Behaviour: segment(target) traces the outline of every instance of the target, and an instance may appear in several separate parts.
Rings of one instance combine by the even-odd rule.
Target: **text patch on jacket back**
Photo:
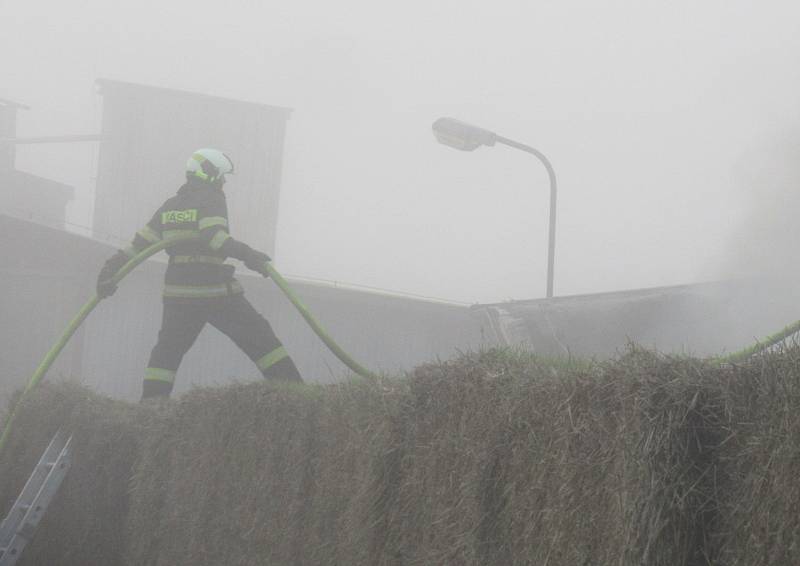
[[[195,222],[197,221],[198,211],[197,209],[187,209],[185,210],[173,210],[162,212],[162,224],[175,224]]]

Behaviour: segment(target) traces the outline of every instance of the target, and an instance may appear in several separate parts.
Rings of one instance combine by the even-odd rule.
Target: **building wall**
[[[59,228],[65,227],[67,205],[72,200],[74,191],[72,187],[43,178],[26,172],[15,170],[4,171],[0,170],[0,213],[4,213],[33,220],[37,222]]]
[[[12,138],[16,137],[17,123],[17,113],[19,106],[13,103],[0,100],[0,138]],[[14,169],[15,163],[16,146],[13,144],[0,144],[0,173]]]

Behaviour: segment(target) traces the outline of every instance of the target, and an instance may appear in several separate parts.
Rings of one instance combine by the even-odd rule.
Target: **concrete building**
[[[28,109],[26,105],[0,98],[0,210],[33,220],[39,223],[61,228],[65,226],[66,207],[74,195],[74,189],[64,184],[16,169],[17,115],[19,111]]]

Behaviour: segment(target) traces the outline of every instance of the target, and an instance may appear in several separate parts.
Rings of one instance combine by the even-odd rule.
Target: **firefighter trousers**
[[[265,378],[298,381],[302,379],[294,363],[276,336],[269,323],[250,303],[242,294],[225,297],[164,302],[162,324],[145,373],[142,398],[169,396],[174,386],[175,375],[184,356],[194,343],[204,326],[209,323],[231,339],[257,366]]]

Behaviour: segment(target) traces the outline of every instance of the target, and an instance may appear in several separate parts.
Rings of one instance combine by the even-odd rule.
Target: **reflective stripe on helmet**
[[[204,148],[194,152],[187,162],[186,167],[187,174],[195,176],[207,182],[212,182],[224,178],[225,175],[234,172],[234,168],[232,160],[224,153],[216,149]]]

